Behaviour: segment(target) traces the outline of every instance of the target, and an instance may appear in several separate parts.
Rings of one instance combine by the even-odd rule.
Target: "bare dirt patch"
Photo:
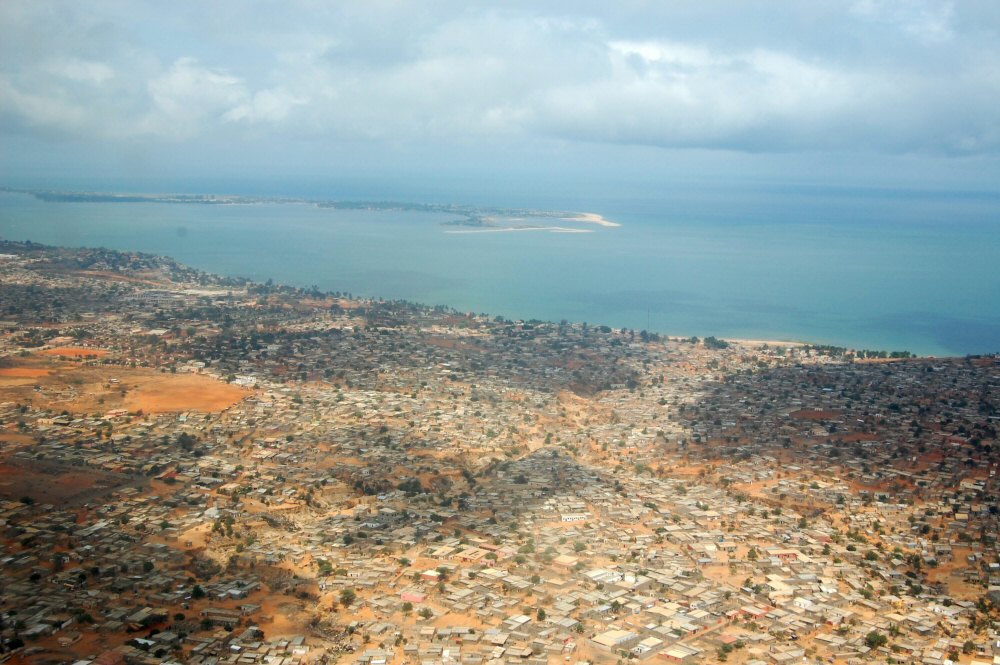
[[[12,366],[0,368],[0,402],[30,403],[34,407],[74,413],[101,413],[114,409],[124,409],[131,412],[158,413],[191,411],[214,412],[224,410],[252,394],[251,390],[228,384],[212,377],[196,374],[171,374],[149,369],[105,365],[90,366],[70,361],[69,356],[62,354],[50,355],[45,358],[35,357],[20,359]]]
[[[7,432],[0,432],[0,442],[8,443],[23,444],[31,443],[35,440],[30,435]]]
[[[12,368],[0,368],[0,377],[19,378],[36,378],[50,375],[52,372],[46,369],[23,367],[14,367]]]
[[[58,347],[50,349],[46,349],[38,352],[38,355],[45,356],[51,356],[75,358],[84,358],[91,357],[95,358],[108,356],[110,352],[104,349],[84,347]]]
[[[109,281],[125,283],[140,284],[162,288],[170,286],[170,282],[161,276],[154,273],[141,273],[137,272],[132,275],[126,275],[119,273],[109,271],[87,270],[66,270],[66,274],[76,275],[84,277],[103,279]]]
[[[130,411],[141,410],[146,413],[159,413],[192,410],[206,412],[221,411],[239,402],[251,393],[248,390],[218,381],[212,378],[193,374],[179,375],[154,374],[135,382],[134,388],[128,391],[122,406]]]
[[[256,601],[261,604],[261,616],[260,623],[268,639],[274,639],[280,636],[290,636],[306,634],[310,631],[308,624],[311,614],[306,610],[305,603],[295,601],[276,595],[271,595]]]
[[[144,480],[95,470],[78,470],[51,463],[37,462],[26,463],[18,461],[0,464],[0,495],[11,500],[18,500],[22,497],[30,497],[37,504],[49,503],[58,506],[78,505],[99,497],[122,486],[143,484]]]

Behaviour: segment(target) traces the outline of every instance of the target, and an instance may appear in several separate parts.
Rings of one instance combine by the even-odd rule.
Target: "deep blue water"
[[[213,272],[380,297],[399,298],[516,318],[565,319],[684,335],[800,340],[937,355],[1000,352],[1000,197],[988,194],[845,190],[799,187],[660,193],[654,196],[481,202],[497,205],[597,212],[623,225],[580,235],[541,232],[449,234],[441,223],[454,218],[436,213],[331,210],[302,205],[213,206],[148,203],[46,203],[24,194],[0,193],[0,237],[69,246],[95,246],[160,253]],[[342,195],[334,198],[396,198]]]

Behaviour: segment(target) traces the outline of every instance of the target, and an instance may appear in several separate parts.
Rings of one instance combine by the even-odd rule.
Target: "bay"
[[[588,233],[520,232],[454,233],[465,228],[446,225],[455,215],[404,210],[330,209],[302,203],[262,203],[250,205],[203,205],[166,203],[46,202],[24,193],[0,192],[0,238],[66,246],[97,246],[162,254],[211,272],[371,296],[407,300],[518,319],[567,320],[655,331],[665,334],[808,341],[856,348],[906,350],[926,355],[957,355],[1000,351],[1000,201],[994,196],[971,193],[924,193],[771,188],[736,191],[673,191],[645,197],[598,196],[499,202],[514,207],[596,212],[622,225],[614,228],[580,225]]]

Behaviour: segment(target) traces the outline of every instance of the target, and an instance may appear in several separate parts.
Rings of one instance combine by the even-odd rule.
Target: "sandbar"
[[[585,213],[574,213],[573,216],[561,218],[567,221],[576,221],[596,224],[605,227],[620,227],[622,224],[611,221],[604,218],[600,214],[583,212]]]
[[[503,227],[501,228],[482,228],[454,230],[446,230],[445,233],[452,234],[496,233],[504,232],[544,231],[558,233],[591,233],[594,231],[587,229],[578,229],[563,227]]]

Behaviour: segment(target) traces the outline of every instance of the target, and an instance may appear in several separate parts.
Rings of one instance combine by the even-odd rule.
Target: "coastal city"
[[[997,472],[1000,419],[1000,360],[995,356],[936,358],[790,342],[678,337],[587,322],[510,320],[490,315],[216,276],[149,254],[0,241],[0,662],[152,665],[170,663],[300,665],[318,663],[482,665],[627,662],[768,664],[889,662],[936,665],[1000,663],[1000,504]]]

